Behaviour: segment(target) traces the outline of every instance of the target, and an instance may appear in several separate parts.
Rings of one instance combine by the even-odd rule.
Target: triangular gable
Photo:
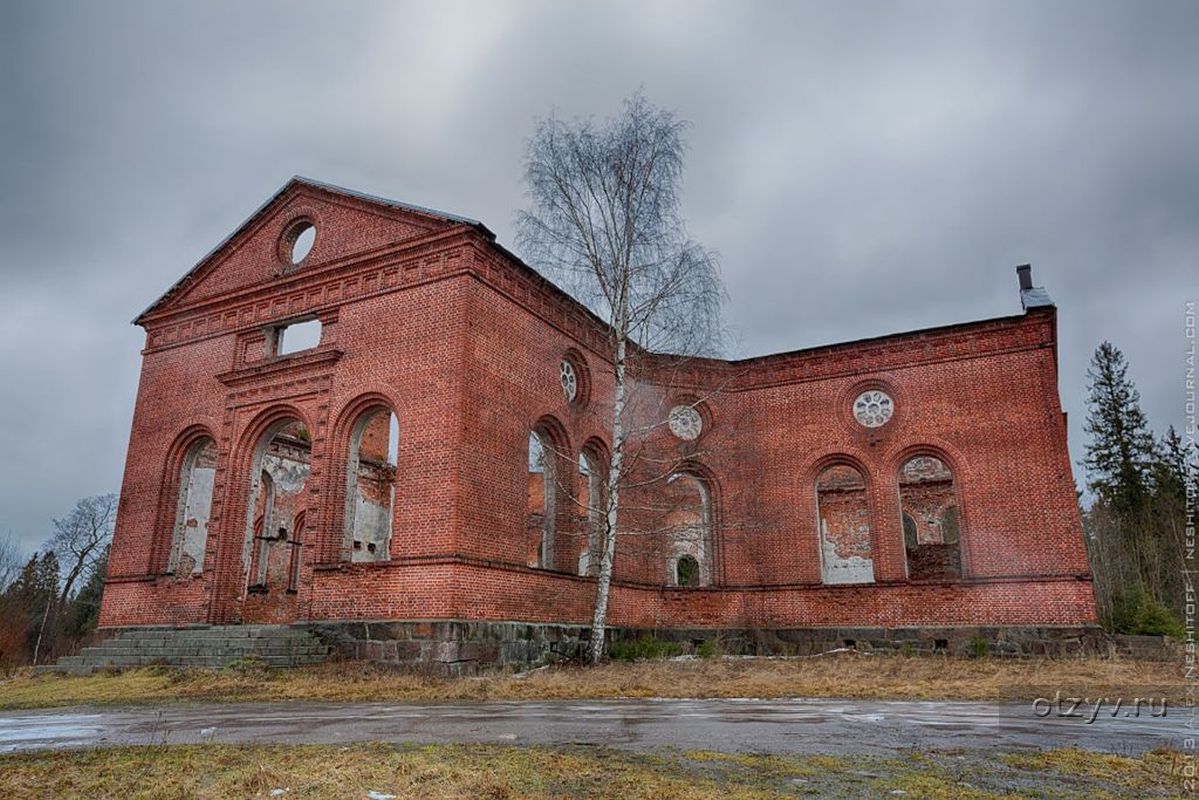
[[[295,176],[134,321],[136,325],[153,312],[180,307],[271,281],[290,271],[310,269],[383,246],[424,236],[460,225],[470,225],[494,237],[481,223],[470,219],[377,197]],[[309,220],[316,226],[316,238],[311,251],[298,268],[289,264],[280,239],[297,220]]]

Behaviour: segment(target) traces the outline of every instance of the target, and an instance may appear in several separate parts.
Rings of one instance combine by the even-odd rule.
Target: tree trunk
[[[623,452],[625,435],[622,420],[625,402],[625,366],[626,344],[624,336],[619,335],[615,347],[612,457],[607,476],[607,505],[603,536],[603,548],[598,572],[594,613],[589,648],[589,660],[594,664],[599,662],[603,656],[607,611],[617,538],[619,488],[623,463]]]
[[[49,619],[51,610],[56,604],[56,594],[50,594],[47,598],[47,603],[40,626],[33,653],[32,663],[34,666],[38,665],[42,642],[46,632],[48,619]]]

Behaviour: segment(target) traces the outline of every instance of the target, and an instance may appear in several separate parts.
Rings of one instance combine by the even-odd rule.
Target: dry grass
[[[1147,754],[1139,759],[1113,754],[1096,753],[1070,748],[1042,752],[1013,754],[1002,756],[1004,763],[1015,768],[1035,772],[1055,771],[1060,773],[1091,778],[1127,788],[1155,787],[1164,790],[1179,786],[1181,776],[1187,772],[1188,763],[1182,754],[1162,751]]]
[[[969,659],[932,656],[874,656],[845,654],[818,658],[681,660],[607,664],[592,668],[560,666],[518,675],[497,674],[476,678],[442,679],[390,670],[365,663],[342,662],[292,670],[230,669],[215,671],[151,668],[83,677],[22,675],[0,682],[0,708],[27,708],[89,704],[102,705],[198,701],[434,701],[548,699],[594,699],[632,697],[707,698],[730,697],[837,697],[879,699],[1031,699],[1058,691],[1087,697],[1143,695],[1179,700],[1184,692],[1173,665],[1124,659],[1083,658],[1052,660]]]
[[[749,800],[802,796],[833,798],[878,797],[995,799],[1013,797],[1165,797],[1181,785],[1169,754],[1149,754],[1142,758],[1118,758],[1071,750],[1041,754],[1044,763],[1015,765],[985,755],[965,763],[955,754],[913,755],[907,758],[731,755],[707,752],[639,754],[596,748],[524,748],[493,746],[398,746],[365,744],[349,746],[296,746],[218,745],[127,747],[90,751],[0,756],[0,795],[6,798],[85,797],[91,800],[169,798],[367,798],[372,791],[384,796],[438,800],[450,798],[599,798],[685,800],[716,797]]]

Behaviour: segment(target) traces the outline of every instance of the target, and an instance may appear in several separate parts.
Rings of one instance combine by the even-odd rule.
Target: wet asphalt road
[[[820,700],[659,700],[496,702],[419,705],[302,703],[185,705],[148,708],[93,709],[82,708],[0,712],[0,752],[138,744],[223,743],[340,743],[366,741],[429,743],[484,743],[542,745],[586,744],[640,750],[668,747],[736,752],[885,754],[911,748],[925,750],[959,748],[1005,750],[1070,746],[1116,753],[1139,753],[1160,746],[1180,747],[1191,720],[1187,709],[1170,709],[1165,717],[1110,715],[1105,709],[1091,725],[1083,718],[1037,717],[1029,703]]]

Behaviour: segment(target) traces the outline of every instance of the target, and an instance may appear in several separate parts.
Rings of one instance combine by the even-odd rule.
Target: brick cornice
[[[285,374],[292,375],[309,370],[327,369],[341,359],[343,351],[331,347],[291,355],[275,357],[216,375],[219,381],[229,387],[239,387]]]
[[[351,301],[416,285],[462,271],[458,263],[464,254],[463,246],[469,237],[479,235],[463,225],[447,232],[404,242],[331,263],[323,267],[297,272],[260,285],[209,298],[192,306],[144,318],[141,323],[147,332],[146,353],[264,325],[291,317],[332,309]]]
[[[183,309],[160,312],[145,319],[148,353],[234,332],[248,330],[296,316],[323,313],[353,301],[466,275],[475,279],[570,337],[601,360],[610,361],[607,326],[586,308],[476,229],[460,225],[444,232],[380,248],[278,279],[274,282],[214,297]],[[664,355],[649,354],[646,379],[672,387],[710,390],[714,383],[723,391],[738,392],[830,379],[1056,346],[1055,314],[1050,310],[934,328],[733,361],[707,358],[674,359]]]

